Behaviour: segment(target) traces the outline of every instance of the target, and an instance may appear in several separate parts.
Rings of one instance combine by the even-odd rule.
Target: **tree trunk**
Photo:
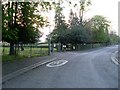
[[[75,50],[78,50],[78,44],[75,44]]]
[[[73,44],[70,45],[70,50],[73,50]]]
[[[12,13],[8,10],[8,16],[9,16],[10,20],[8,21],[8,26],[9,26],[9,28],[12,30],[13,29],[13,13]],[[11,40],[11,42],[10,42],[10,52],[9,52],[9,55],[15,55],[15,51],[14,51],[14,44],[13,41]],[[10,5],[10,2],[8,2],[8,9],[10,9],[11,8],[13,10],[13,2],[12,2],[12,5]],[[10,16],[10,15],[12,15]],[[11,6],[11,7],[10,6]],[[11,17],[11,18],[10,17]]]
[[[58,52],[61,52],[62,50],[62,44],[60,43],[58,43],[57,48]]]
[[[19,52],[19,43],[16,43],[15,46],[15,55],[18,56]]]
[[[5,52],[5,46],[3,41],[3,47],[2,45],[3,49],[2,53],[4,56]]]
[[[9,55],[15,55],[14,47],[14,43],[11,42],[10,45],[10,50]]]
[[[17,55],[17,44],[15,44],[15,55]]]
[[[78,44],[78,50],[82,49],[80,48],[80,44]]]
[[[54,52],[54,44],[52,42],[51,47],[51,52]]]
[[[60,51],[63,51],[63,45],[64,44],[60,43]]]
[[[30,44],[30,58],[32,55],[32,44]]]
[[[94,44],[92,42],[92,48],[94,48]]]

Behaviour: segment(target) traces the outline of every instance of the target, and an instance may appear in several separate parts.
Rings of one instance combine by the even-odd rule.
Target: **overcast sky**
[[[118,32],[118,3],[120,0],[90,0],[92,1],[92,5],[90,6],[88,11],[86,12],[84,18],[90,18],[94,16],[95,15],[101,15],[105,17],[107,17],[107,19],[111,21],[111,26],[112,30],[114,30],[117,34]],[[49,30],[50,29],[46,28],[42,31],[45,33],[41,39],[43,42],[45,39],[47,34],[49,34]],[[67,19],[68,17],[69,19],[69,8],[66,4],[66,3],[63,4],[67,6],[67,8],[64,8],[64,13]],[[48,16],[52,18],[49,18],[52,22],[54,18],[54,13],[52,10],[51,15],[51,16]],[[52,30],[54,28],[51,28],[51,32]],[[48,14],[50,15],[50,13]]]

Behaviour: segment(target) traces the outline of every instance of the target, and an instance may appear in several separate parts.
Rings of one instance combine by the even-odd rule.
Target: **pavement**
[[[47,68],[45,63],[39,67],[33,69],[28,72],[27,72],[15,77],[12,79],[3,83],[3,88],[118,88],[118,70],[117,65],[115,65],[111,60],[111,54],[117,50],[117,46],[111,46],[107,47],[104,47],[102,48],[85,51],[69,52],[54,53],[53,55],[47,57],[52,60],[53,59],[57,60],[61,59],[69,61],[65,65],[57,67],[52,68],[48,67]],[[38,62],[36,61],[41,59],[39,58],[35,58],[36,62]],[[40,65],[39,63],[38,67]],[[45,57],[44,59],[46,60]]]

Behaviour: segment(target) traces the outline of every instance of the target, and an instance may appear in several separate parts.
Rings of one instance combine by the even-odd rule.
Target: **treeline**
[[[72,50],[74,46],[77,50],[77,48],[79,45],[92,44],[105,44],[103,45],[117,44],[118,42],[119,37],[112,31],[110,31],[110,21],[108,21],[106,17],[100,15],[96,15],[93,17],[87,20],[84,20],[83,18],[85,10],[86,12],[86,7],[90,6],[91,4],[92,3],[88,0],[80,0],[79,4],[75,4],[74,7],[78,5],[79,5],[80,8],[78,13],[80,14],[78,16],[76,12],[75,14],[71,8],[71,10],[69,16],[69,23],[66,23],[65,18],[62,12],[63,10],[63,9],[60,4],[60,1],[59,3],[56,7],[55,24],[55,28],[51,34],[52,38],[52,42],[55,43],[59,43],[62,50],[63,45],[71,45],[71,48]],[[69,2],[70,4],[72,3],[70,2]]]
[[[72,0],[58,0],[58,2],[54,2],[54,0],[48,1],[46,2],[43,0],[42,1],[38,3],[34,2],[11,2],[13,1],[7,2],[3,2],[2,5],[2,42],[8,42],[10,45],[10,50],[9,54],[11,55],[15,55],[18,47],[19,47],[19,45],[34,43],[38,42],[40,37],[42,36],[42,32],[39,29],[43,27],[47,27],[48,25],[49,24],[44,15],[42,15],[43,12],[47,12],[49,10],[55,10],[55,27],[53,31],[50,36],[51,36],[52,43],[60,43],[62,48],[62,46],[63,44],[68,45],[66,44],[71,44],[71,46],[75,46],[79,44],[87,44],[104,43],[109,44],[113,43],[117,43],[118,39],[118,37],[114,32],[110,32],[109,30],[110,26],[110,23],[105,17],[97,15],[92,18],[88,20],[84,20],[84,14],[89,6],[91,5],[91,1],[89,0],[77,0],[80,2],[75,4],[74,3],[74,6],[72,2],[69,2]],[[78,11],[79,15],[76,14],[78,13],[74,13],[72,9],[71,9],[69,17],[69,23],[66,23],[64,13],[63,15],[64,4],[62,3],[66,2],[71,8],[72,4],[74,8],[80,9]]]

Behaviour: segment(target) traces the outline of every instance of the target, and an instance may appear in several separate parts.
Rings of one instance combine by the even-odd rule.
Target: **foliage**
[[[37,8],[39,4],[40,3],[30,2],[10,2],[2,4],[2,17],[3,15],[2,24],[3,22],[2,29],[2,36],[3,34],[2,38],[3,38],[2,40],[7,42],[10,43],[10,54],[14,54],[14,46],[13,48],[14,44],[15,44],[19,42],[28,43],[34,43],[38,41],[39,41],[39,39],[42,35],[42,34],[39,30],[39,28],[44,26],[45,22],[44,17],[38,14],[39,12],[39,10]],[[46,3],[41,2],[40,6],[42,4],[46,6]]]
[[[94,16],[91,20],[92,25],[91,23],[92,33],[92,38],[94,43],[104,43],[108,41],[109,40],[109,36],[108,29],[109,31],[110,22],[104,17],[99,15],[95,15],[97,16]]]
[[[35,15],[37,4],[38,6],[38,3],[22,2],[9,2],[9,3],[4,5],[3,3],[3,41],[12,42],[16,43],[14,42],[24,41],[22,42],[27,43],[33,41],[37,41],[37,38],[40,37],[40,34],[36,34],[41,32],[38,31],[38,27],[43,26],[42,22],[44,22],[42,16]],[[36,24],[36,27],[33,26],[33,24]],[[14,7],[16,8],[13,8]]]
[[[85,12],[87,11],[89,6],[92,4],[91,1],[92,0],[78,0],[79,2],[74,4],[73,6],[76,7],[77,11],[78,9],[79,17],[79,23],[80,25],[84,25],[84,18],[83,20]],[[69,0],[69,4],[72,4],[71,0],[70,2]]]
[[[68,37],[68,43],[75,44],[79,44],[88,43],[89,41],[89,35],[87,35],[86,31],[87,33],[87,29],[83,28],[85,27],[79,26],[73,26],[69,29],[68,29],[67,33],[68,32],[66,36],[67,39]]]
[[[74,5],[74,7],[78,7],[79,9],[79,18],[75,12],[74,14],[71,8],[70,15],[69,23],[68,25],[65,23],[64,18],[62,14],[62,9],[64,9],[60,7],[60,3],[56,9],[56,13],[55,20],[56,25],[54,31],[52,33],[52,41],[56,43],[67,44],[74,44],[74,45],[86,43],[87,44],[97,44],[97,43],[101,44],[105,43],[107,45],[111,43],[114,43],[118,41],[118,36],[115,34],[111,34],[109,33],[110,27],[110,21],[107,20],[107,18],[100,15],[96,15],[93,17],[87,20],[83,20],[84,13],[87,11],[87,7],[91,5],[91,1],[89,0],[80,0],[79,3],[78,5],[78,3]],[[72,5],[72,2],[70,2],[68,3]]]
[[[89,34],[90,34],[89,31],[89,29],[85,28],[79,24],[79,18],[73,15],[73,16],[70,17],[70,23],[67,28],[67,25],[63,22],[60,29],[60,24],[56,31],[58,31],[57,34],[54,30],[53,33],[52,38],[53,42],[59,43],[57,42],[59,42],[63,44],[75,44],[73,45],[78,44],[89,43],[90,42],[90,38],[91,38]]]
[[[67,24],[65,22],[64,18],[65,18],[63,14],[62,13],[62,6],[61,8],[60,3],[55,3],[55,28],[52,33],[52,41],[57,43],[60,42],[58,43],[63,43],[64,41],[63,42],[64,38],[63,40],[65,31],[67,28]]]
[[[113,31],[111,31],[109,37],[110,35],[110,43],[114,44],[118,44],[120,40],[120,37],[116,35]]]

